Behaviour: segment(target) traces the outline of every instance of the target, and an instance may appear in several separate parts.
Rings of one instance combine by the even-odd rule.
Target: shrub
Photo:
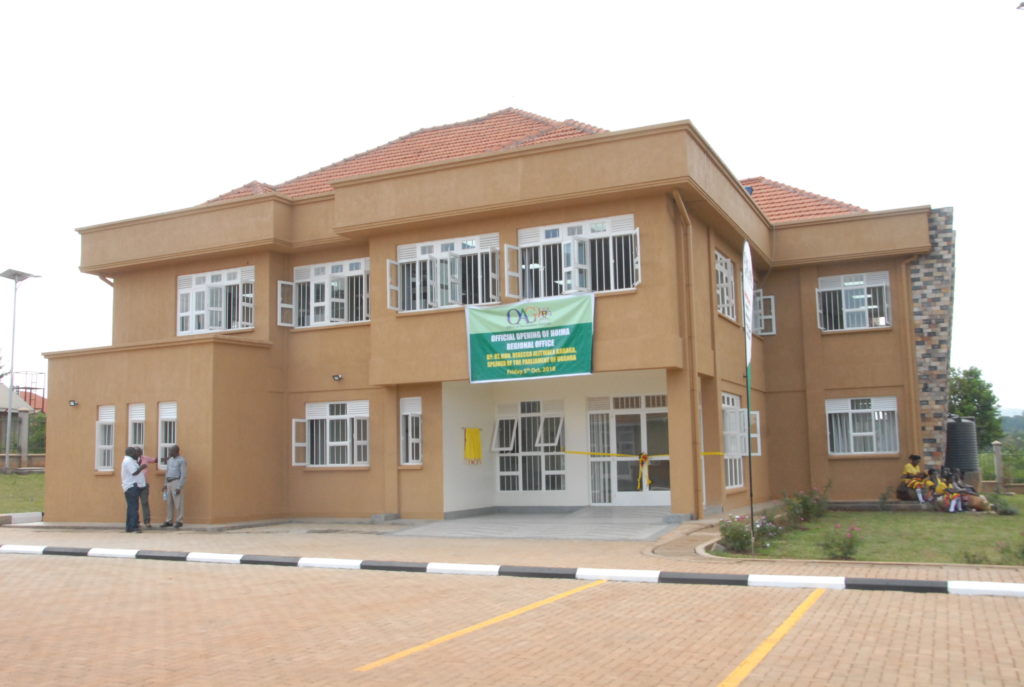
[[[1018,511],[1006,498],[998,494],[990,494],[987,497],[994,511],[1000,515],[1017,515]]]
[[[826,558],[833,560],[852,560],[861,542],[859,534],[860,530],[855,524],[844,530],[842,524],[836,524],[834,528],[826,529],[824,537],[820,544]]]
[[[891,498],[893,491],[891,487],[887,487],[879,496],[878,503],[880,511],[889,511],[891,507]]]
[[[719,527],[721,538],[719,543],[728,551],[736,553],[751,553],[751,534],[750,519],[746,516],[740,516],[732,516],[720,522]],[[771,518],[763,515],[754,519],[754,552],[770,547],[770,540],[782,534],[783,528]]]
[[[831,482],[823,490],[813,489],[807,492],[802,491],[790,496],[784,496],[783,507],[787,520],[790,525],[798,527],[803,523],[810,522],[823,516],[828,510],[828,494],[830,490]]]

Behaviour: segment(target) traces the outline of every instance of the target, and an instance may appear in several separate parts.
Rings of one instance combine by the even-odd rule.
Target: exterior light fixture
[[[69,400],[67,404],[71,407],[77,407],[80,403],[76,400]]]
[[[342,381],[343,379],[343,375],[339,374],[333,374],[332,376],[332,380],[336,382]]]

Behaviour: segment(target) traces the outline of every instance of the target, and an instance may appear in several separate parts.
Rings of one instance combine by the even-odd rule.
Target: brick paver
[[[365,673],[353,672],[360,666],[581,585],[580,581],[437,575],[7,554],[0,556],[0,624],[6,640],[0,646],[6,684],[153,685],[171,684],[456,685],[715,685],[725,677],[807,597],[809,590],[607,583]],[[753,672],[744,685],[1019,684],[1024,682],[1024,605],[1023,599],[829,590]],[[399,560],[814,575],[1024,581],[1020,568],[811,563],[704,559],[695,555],[655,556],[653,543],[403,538],[371,534],[373,530],[310,534],[303,527],[283,526],[246,532],[154,531],[135,536],[115,531],[0,528],[0,543],[247,553]]]

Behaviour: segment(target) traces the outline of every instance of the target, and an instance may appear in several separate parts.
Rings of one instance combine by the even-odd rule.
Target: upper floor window
[[[899,449],[896,412],[897,404],[895,397],[877,397],[875,398],[851,398],[826,400],[828,443],[829,455],[896,453]]]
[[[557,296],[565,293],[633,290],[641,281],[639,230],[634,226],[634,215],[630,214],[519,230],[518,246],[506,245],[506,296],[513,298],[535,298]]]
[[[734,276],[733,260],[715,250],[716,299],[718,313],[736,321],[735,274]]]
[[[388,260],[388,308],[403,312],[498,302],[498,234],[487,235],[413,244],[399,245],[397,251],[397,261]]]
[[[253,266],[234,268],[204,273],[178,276],[177,281],[178,302],[177,333],[181,335],[203,333],[223,330],[253,328],[253,318],[255,270]]]
[[[819,278],[817,293],[819,328],[824,331],[849,330],[884,327],[891,325],[889,275],[887,271],[824,277]]]
[[[753,295],[753,332],[762,336],[776,334],[775,315],[775,297],[770,295],[765,296],[762,289],[755,289]]]
[[[292,464],[324,467],[367,466],[369,461],[369,401],[360,401],[307,403],[305,407],[305,418],[293,419],[292,442]]]
[[[295,267],[293,273],[294,282],[278,281],[278,324],[282,326],[301,327],[311,327],[369,320],[369,258]]]

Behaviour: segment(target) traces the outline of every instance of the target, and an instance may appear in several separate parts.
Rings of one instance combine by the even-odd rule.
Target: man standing
[[[141,533],[138,516],[140,484],[139,477],[147,467],[140,465],[136,458],[142,453],[133,447],[128,447],[121,466],[121,480],[126,502],[126,519],[125,532]]]
[[[183,524],[184,512],[184,487],[187,471],[187,465],[185,460],[180,454],[179,446],[174,445],[169,448],[169,456],[166,463],[164,490],[167,504],[167,519],[160,527],[165,528],[170,527],[181,528]]]

